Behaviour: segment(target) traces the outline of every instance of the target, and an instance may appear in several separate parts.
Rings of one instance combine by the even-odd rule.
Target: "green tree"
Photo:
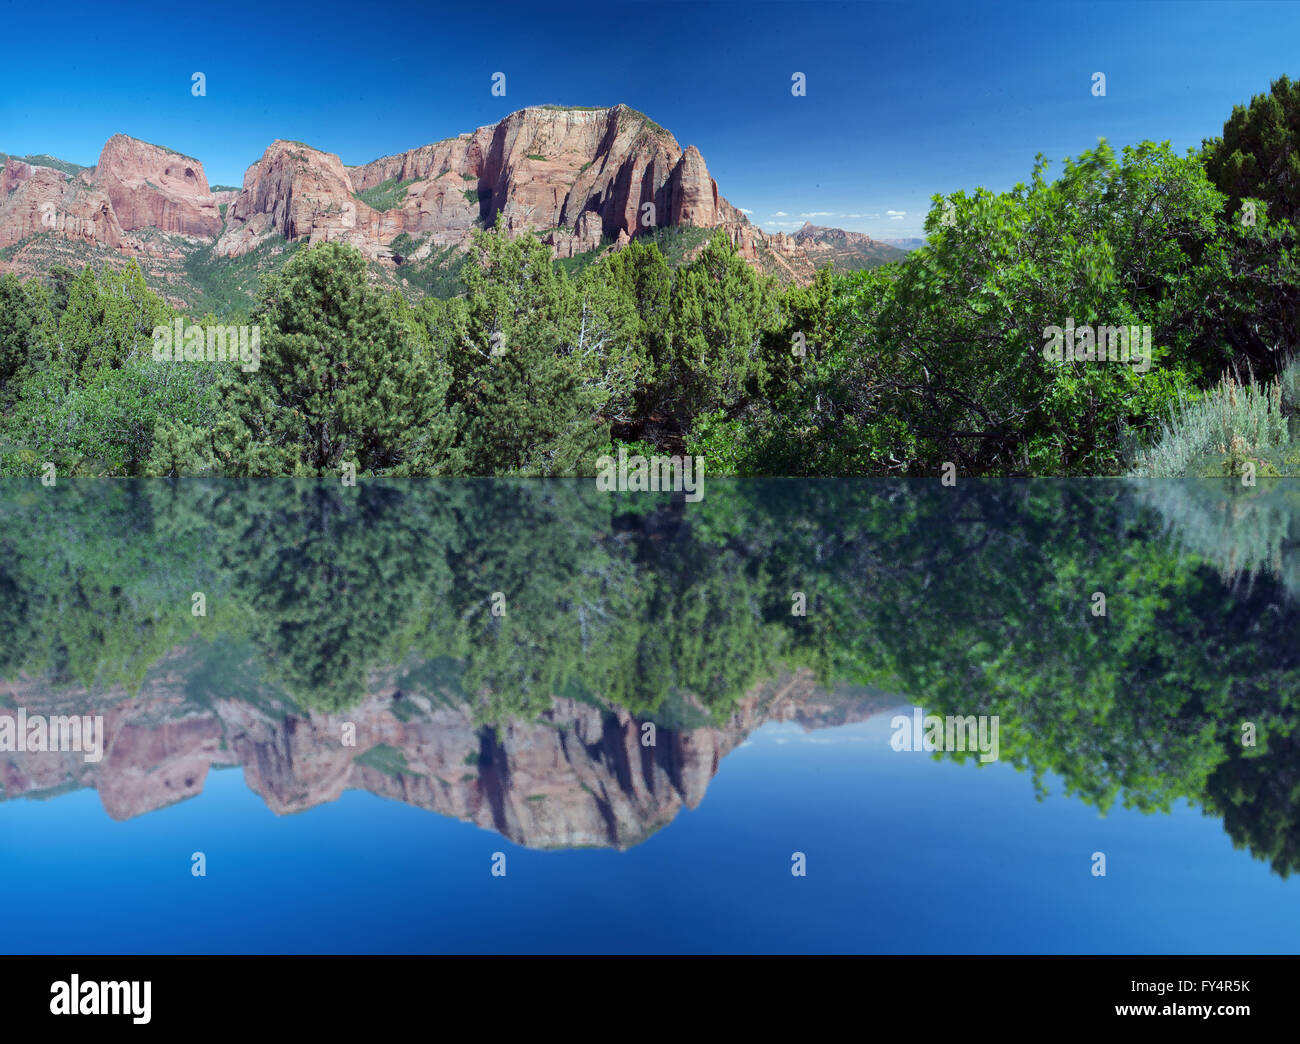
[[[85,377],[104,367],[119,367],[129,359],[151,358],[154,327],[169,324],[173,314],[169,306],[148,288],[137,264],[132,260],[120,272],[106,267],[98,277],[87,265],[69,287],[66,307],[59,313],[57,343],[53,362],[70,372]]]
[[[12,382],[25,367],[43,326],[43,313],[48,312],[38,284],[31,290],[11,272],[0,276],[0,404],[7,397]]]
[[[777,323],[770,281],[762,279],[739,255],[724,230],[716,231],[699,257],[676,273],[667,321],[666,365],[662,366],[664,403],[685,428],[696,415],[711,409],[733,410],[758,391],[766,374],[762,349],[764,337]]]
[[[218,386],[220,412],[210,438],[177,424],[160,434],[160,451],[151,470],[164,474],[215,469],[239,475],[338,475],[344,462],[354,462],[359,473],[400,475],[441,473],[454,468],[451,441],[457,426],[456,411],[446,408],[447,369],[433,350],[424,326],[399,294],[386,297],[367,283],[365,261],[353,247],[327,242],[297,253],[280,274],[267,277],[253,321],[261,333],[260,364],[254,373],[227,367]]]
[[[858,439],[872,470],[933,473],[947,460],[966,473],[1111,473],[1121,469],[1132,432],[1150,429],[1188,383],[1218,370],[1226,353],[1201,343],[1185,317],[1203,304],[1203,270],[1197,267],[1202,244],[1213,238],[1222,197],[1209,185],[1196,158],[1176,156],[1167,145],[1144,143],[1118,157],[1105,144],[1067,164],[1060,179],[1049,183],[1041,156],[1031,182],[1006,193],[957,193],[927,219],[930,244],[891,269],[846,277],[838,319],[849,342],[827,391],[834,417],[854,417],[849,433]],[[1077,326],[1151,326],[1153,346],[1151,370],[1139,374],[1132,365],[1048,361],[1043,352],[1048,327],[1064,327],[1070,319]]]
[[[664,325],[671,293],[671,273],[657,246],[634,240],[623,249],[611,252],[583,271],[575,282],[579,311],[575,354],[585,383],[607,393],[603,413],[615,424],[629,424],[644,418],[652,409],[659,378],[658,365],[663,356]]]
[[[608,425],[598,417],[610,394],[583,369],[582,356],[593,344],[581,322],[593,315],[589,298],[585,311],[568,279],[553,265],[549,249],[530,236],[510,238],[499,215],[494,230],[475,232],[472,259],[462,272],[466,287],[465,305],[451,312],[460,324],[455,332],[453,400],[463,408],[466,418],[462,444],[471,474],[559,475],[592,472],[600,448],[608,442]]]
[[[1288,220],[1293,226],[1300,222],[1300,81],[1292,82],[1284,75],[1271,84],[1270,93],[1254,96],[1249,106],[1236,105],[1220,136],[1204,141],[1203,158],[1210,180],[1230,198],[1230,211],[1236,215],[1246,198],[1261,200],[1274,220]]]
[[[1228,345],[1235,366],[1264,379],[1282,370],[1300,346],[1300,250],[1295,229],[1300,222],[1300,84],[1283,76],[1272,84],[1270,94],[1255,96],[1248,107],[1236,106],[1220,137],[1205,141],[1201,156],[1210,179],[1229,199],[1221,223],[1222,248],[1210,256],[1214,268],[1205,282],[1205,304],[1196,314],[1204,318],[1202,338],[1209,343]]]

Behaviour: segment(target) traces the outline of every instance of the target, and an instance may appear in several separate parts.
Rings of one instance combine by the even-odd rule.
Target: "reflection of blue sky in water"
[[[121,823],[110,821],[93,790],[0,804],[0,890],[10,896],[0,946],[8,952],[351,952],[496,951],[1264,952],[1293,950],[1300,917],[1300,882],[1282,880],[1244,851],[1234,851],[1220,821],[1179,802],[1171,813],[1146,816],[1117,808],[1104,818],[1049,779],[1050,796],[1038,803],[1029,776],[1001,763],[980,768],[889,749],[889,712],[859,723],[807,733],[794,724],[765,724],[722,761],[702,803],[630,850],[528,851],[478,827],[356,791],[298,815],[276,817],[233,771],[212,772],[198,798]],[[788,872],[792,851],[807,853],[809,877],[795,880]],[[207,854],[209,877],[192,879],[189,856],[198,849]],[[1092,878],[1090,855],[1106,852],[1109,876]],[[494,851],[507,854],[507,877],[489,876]]]

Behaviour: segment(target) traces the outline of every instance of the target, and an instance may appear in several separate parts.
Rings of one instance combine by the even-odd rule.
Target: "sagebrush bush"
[[[1300,445],[1292,431],[1291,416],[1295,415],[1300,397],[1300,361],[1293,361],[1279,378],[1262,386],[1253,380],[1243,384],[1230,374],[1196,400],[1180,393],[1179,402],[1152,445],[1138,453],[1132,474],[1156,477],[1172,477],[1240,474],[1240,464],[1253,460],[1262,474],[1294,473],[1294,460]]]

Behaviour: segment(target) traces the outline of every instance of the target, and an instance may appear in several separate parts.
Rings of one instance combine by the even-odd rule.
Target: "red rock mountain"
[[[80,175],[84,182],[98,187],[108,195],[122,228],[129,231],[150,227],[166,232],[203,237],[218,236],[222,229],[222,219],[199,161],[118,133],[108,140],[103,149],[97,166]]]
[[[80,239],[118,250],[124,246],[123,230],[108,195],[90,188],[77,179],[50,167],[35,166],[11,157],[0,172],[0,248],[11,246],[31,236],[47,233],[69,239]]]
[[[900,259],[908,252],[893,245],[883,243],[865,234],[847,231],[842,229],[816,226],[807,221],[792,237],[795,243],[806,252],[818,268],[829,261],[838,269],[856,269]]]
[[[539,230],[558,256],[569,256],[599,247],[603,241],[625,241],[646,228],[667,226],[724,227],[752,260],[768,239],[721,196],[697,148],[682,149],[673,136],[635,111],[622,105],[600,110],[536,107],[517,111],[493,126],[348,169],[334,156],[295,142],[276,141],[245,175],[243,190],[228,212],[228,226],[217,245],[217,254],[237,257],[272,237],[349,242],[374,259],[388,259],[392,241],[403,232],[424,247],[413,255],[418,258],[436,248],[465,244],[475,223],[492,224],[500,213],[510,231]],[[380,211],[363,201],[368,194],[385,187],[392,191],[391,208]]]
[[[500,214],[509,230],[537,230],[556,256],[569,257],[661,226],[723,228],[747,261],[796,281],[811,279],[815,265],[798,237],[765,234],[722,197],[697,148],[682,148],[670,133],[625,105],[603,110],[545,106],[526,108],[475,131],[349,169],[336,156],[296,142],[277,140],[247,171],[238,194],[213,194],[198,160],[119,134],[106,143],[97,165],[74,175],[10,157],[0,175],[0,249],[44,233],[98,244],[123,253],[174,254],[178,240],[213,244],[218,257],[238,257],[269,241],[337,241],[353,244],[369,258],[391,265],[397,236],[404,255],[419,260],[449,246],[465,246],[475,225],[491,225]],[[172,240],[157,238],[145,230],[157,230]]]

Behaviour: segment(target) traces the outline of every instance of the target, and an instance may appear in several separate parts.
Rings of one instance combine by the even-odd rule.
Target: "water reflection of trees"
[[[1151,811],[1186,797],[1223,819],[1230,835],[1285,874],[1298,864],[1296,751],[1300,496],[1295,484],[1052,482],[882,483],[713,480],[702,503],[599,494],[588,482],[468,481],[358,485],[295,482],[63,483],[53,491],[8,484],[0,511],[5,556],[0,571],[0,673],[41,673],[57,683],[136,685],[165,652],[198,636],[241,639],[259,650],[263,673],[307,706],[333,710],[353,705],[379,670],[410,659],[449,658],[460,665],[459,683],[488,722],[541,711],[556,692],[582,693],[649,715],[688,691],[719,715],[756,682],[785,666],[812,665],[822,677],[902,691],[940,713],[1000,715],[1003,757],[1028,768],[1040,783],[1049,772],[1101,809],[1118,801]],[[206,593],[209,616],[190,616],[190,593]],[[808,616],[790,615],[793,591],[808,595]],[[1107,616],[1090,613],[1092,592],[1106,593]],[[1244,722],[1257,728],[1258,746],[1242,747]],[[505,615],[492,614],[492,592],[504,595]]]

